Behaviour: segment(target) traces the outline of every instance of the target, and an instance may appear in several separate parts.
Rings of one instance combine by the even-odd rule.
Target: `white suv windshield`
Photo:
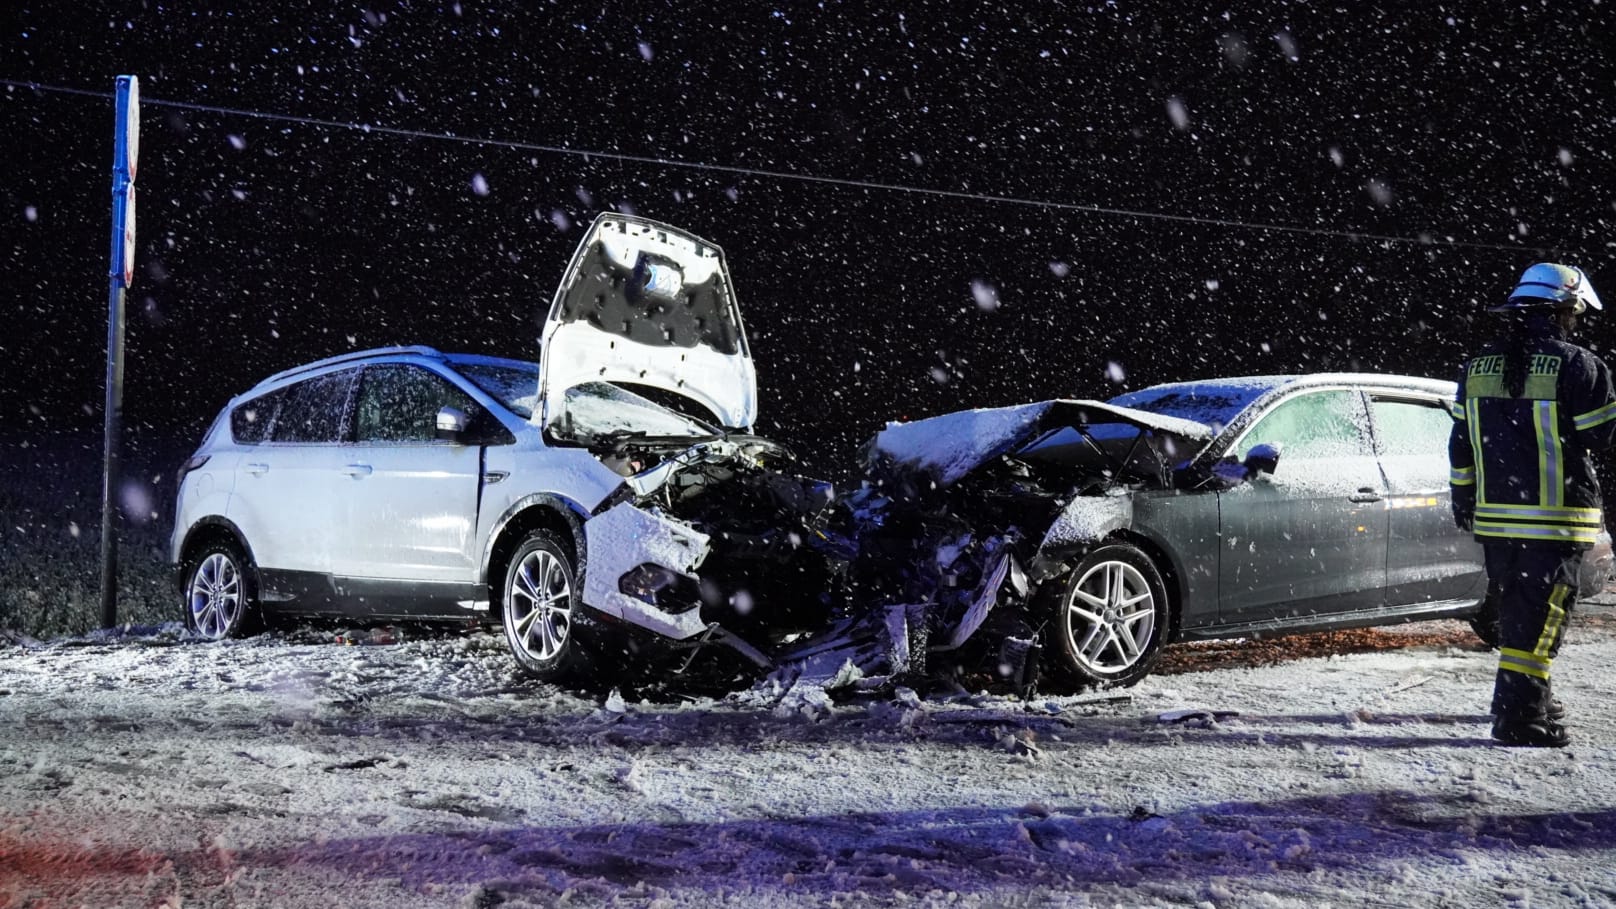
[[[531,419],[536,404],[539,369],[536,364],[502,365],[454,363],[455,369],[481,389],[514,413],[525,419]]]
[[[656,437],[710,437],[717,434],[711,426],[662,406],[646,398],[615,385],[603,382],[591,382],[574,386],[565,392],[569,425],[564,428],[574,441],[586,442],[615,435],[632,434]]]

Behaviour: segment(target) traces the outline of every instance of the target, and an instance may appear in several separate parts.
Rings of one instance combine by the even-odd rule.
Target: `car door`
[[[1226,624],[1298,620],[1380,605],[1385,584],[1388,525],[1385,507],[1386,486],[1373,450],[1363,394],[1351,388],[1323,388],[1294,393],[1271,406],[1235,444],[1233,453],[1242,458],[1258,443],[1277,444],[1282,450],[1276,471],[1219,494],[1220,521],[1219,596],[1220,620]]]
[[[265,600],[286,601],[288,606],[318,608],[328,604],[332,591],[330,577],[334,556],[341,551],[343,538],[336,508],[341,490],[339,468],[344,459],[347,415],[358,369],[348,369],[311,377],[282,389],[280,403],[264,443],[249,448],[239,463],[231,517],[241,527],[259,568]]]
[[[1399,606],[1454,599],[1479,599],[1486,590],[1481,548],[1470,534],[1457,529],[1451,515],[1447,441],[1454,423],[1444,402],[1435,398],[1371,391],[1368,398],[1375,445],[1388,485],[1389,537],[1386,606]]]
[[[392,591],[402,599],[465,596],[478,575],[475,550],[479,485],[481,481],[481,448],[436,439],[436,419],[439,409],[451,405],[476,418],[484,411],[469,395],[442,376],[422,366],[403,362],[367,365],[360,380],[354,411],[354,443],[343,465],[342,521],[351,537],[348,555],[337,569],[340,576],[397,582]]]

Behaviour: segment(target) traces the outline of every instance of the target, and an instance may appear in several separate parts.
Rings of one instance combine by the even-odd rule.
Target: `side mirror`
[[[455,444],[463,444],[469,421],[468,415],[460,409],[450,406],[446,406],[437,411],[435,436],[437,440],[449,442]]]
[[[1259,443],[1248,450],[1243,466],[1248,480],[1252,479],[1260,473],[1272,474],[1276,472],[1282,446],[1278,443]]]

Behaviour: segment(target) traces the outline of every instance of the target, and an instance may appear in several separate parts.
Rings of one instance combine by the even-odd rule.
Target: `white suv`
[[[658,641],[674,652],[716,643],[766,668],[770,643],[825,623],[828,588],[841,566],[824,530],[833,496],[827,484],[790,474],[790,452],[750,433],[756,414],[756,380],[727,266],[718,247],[669,226],[631,216],[605,214],[590,227],[556,292],[543,333],[539,364],[406,346],[346,354],[278,373],[228,403],[182,470],[171,546],[189,627],[214,640],[243,632],[266,614],[335,614],[386,620],[500,620],[518,665],[539,678],[555,678],[632,652],[599,645]]]

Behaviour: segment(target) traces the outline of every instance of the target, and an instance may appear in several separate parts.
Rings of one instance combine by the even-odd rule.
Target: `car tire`
[[[1107,688],[1134,685],[1148,674],[1159,660],[1169,632],[1170,614],[1166,586],[1154,562],[1137,547],[1124,543],[1108,543],[1090,551],[1052,587],[1056,594],[1047,601],[1043,654],[1057,675],[1081,687]]]
[[[578,675],[583,667],[583,648],[579,638],[580,587],[570,548],[551,531],[537,528],[525,537],[508,563],[501,601],[501,618],[507,643],[521,671],[542,681],[556,681]]]
[[[183,575],[182,604],[186,628],[204,639],[216,641],[255,633],[262,625],[251,566],[239,545],[229,540],[219,540],[202,546],[187,559]]]

